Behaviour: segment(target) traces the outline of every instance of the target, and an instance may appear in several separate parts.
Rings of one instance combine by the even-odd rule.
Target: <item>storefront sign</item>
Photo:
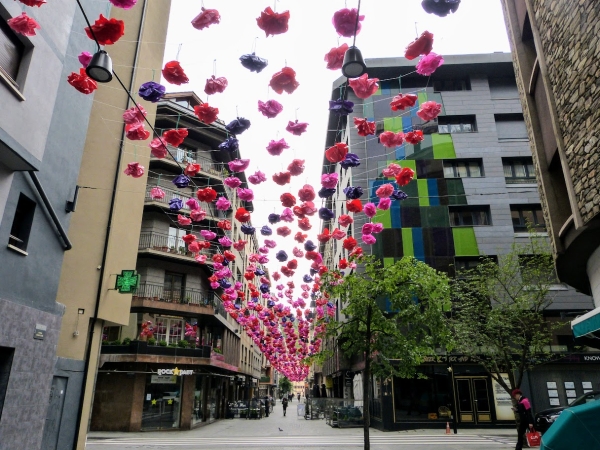
[[[515,416],[512,408],[513,406],[510,394],[498,383],[492,379],[493,390],[496,415],[497,420],[514,420]],[[510,386],[510,381],[507,374],[501,374],[502,379],[506,384]]]
[[[160,375],[152,375],[151,378],[151,384],[175,384],[179,381],[178,380],[176,376]]]
[[[193,370],[181,370],[176,367],[177,368],[171,369],[158,369],[158,371],[157,372],[159,376],[164,375],[182,376],[187,375],[191,375],[195,374]]]

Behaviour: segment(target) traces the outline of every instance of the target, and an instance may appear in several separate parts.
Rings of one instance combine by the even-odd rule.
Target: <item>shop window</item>
[[[183,377],[179,376],[148,374],[147,376],[144,397],[141,425],[142,430],[153,430],[166,429],[170,430],[179,428],[180,424],[181,386]]]
[[[463,116],[440,116],[437,118],[438,122],[438,133],[469,133],[477,131],[476,120],[474,115],[465,115]]]
[[[156,320],[156,330],[154,336],[158,342],[165,341],[169,345],[176,345],[179,341],[184,339],[184,321],[181,319],[158,317]]]
[[[451,226],[487,226],[491,225],[490,212],[489,206],[450,206],[449,208],[450,222]]]
[[[204,421],[204,407],[205,403],[203,397],[204,389],[203,389],[205,377],[203,376],[196,376],[196,380],[194,394],[194,400],[192,406],[192,425],[199,423]]]
[[[181,302],[185,297],[185,275],[180,273],[165,272],[165,276],[163,292],[163,298],[166,300],[176,302]]]
[[[436,420],[443,422],[450,420],[451,410],[448,406],[453,404],[452,381],[446,365],[440,365],[436,367],[430,366],[425,366],[421,369],[427,378],[407,379],[393,377],[394,386],[393,390],[394,396],[395,422],[411,421],[430,422]]]
[[[444,161],[444,178],[458,178],[483,177],[483,167],[481,159],[471,160],[457,160],[450,160]]]
[[[114,326],[110,327],[104,327],[103,330],[102,341],[106,341],[113,342],[119,340],[120,336],[121,327],[117,326]]]
[[[7,24],[5,19],[0,17],[0,78],[10,86],[18,90],[20,89],[16,81],[18,76],[19,70],[25,49],[24,44],[19,40],[17,36],[10,28]]]
[[[6,347],[0,347],[0,421],[2,418],[2,413],[8,385],[9,381],[13,358],[14,354],[14,349]]]
[[[524,119],[522,114],[495,114],[494,117],[499,141],[517,141],[528,140],[528,135]]]
[[[34,216],[36,206],[35,202],[23,194],[20,194],[12,224],[9,240],[9,247],[20,250],[24,253],[26,251]]]
[[[434,80],[433,82],[434,92],[461,91],[467,91],[471,90],[471,86],[470,81],[468,77],[464,78],[459,78],[447,80]]]
[[[536,181],[535,170],[533,165],[532,158],[502,158],[505,179],[507,184],[535,183]]]
[[[534,232],[546,232],[546,227],[544,217],[542,211],[541,205],[537,204],[529,204],[525,205],[510,205],[513,227],[515,232],[528,232],[528,226],[530,226]]]

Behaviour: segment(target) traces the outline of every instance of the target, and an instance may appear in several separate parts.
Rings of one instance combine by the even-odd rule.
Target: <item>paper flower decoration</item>
[[[339,177],[337,173],[332,173],[330,174],[322,174],[321,178],[321,182],[322,186],[326,188],[331,189],[336,187],[339,179]]]
[[[185,203],[191,211],[196,210],[200,208],[199,204],[197,200],[193,198],[189,198]]]
[[[84,68],[87,68],[93,56],[89,52],[85,51],[83,51],[78,55],[78,59],[81,64]]]
[[[266,176],[263,172],[259,171],[257,171],[252,175],[248,176],[248,181],[252,184],[256,185],[266,181],[267,180]]]
[[[415,94],[398,94],[391,100],[390,106],[392,111],[404,110],[409,107],[413,107],[415,105],[418,98]]]
[[[150,193],[150,197],[153,199],[162,199],[165,197],[165,193],[162,189],[158,187],[155,187],[151,189]]]
[[[354,199],[346,202],[346,209],[350,212],[356,213],[360,213],[363,209],[362,202],[358,199]]]
[[[221,246],[225,248],[230,248],[232,244],[232,242],[230,238],[226,236],[224,236],[218,239],[218,240]],[[226,257],[231,255],[232,255],[231,252],[227,252],[227,255],[225,255],[227,260],[230,260]],[[235,260],[235,255],[234,258]]]
[[[233,247],[238,251],[242,251],[244,248],[247,242],[248,241],[241,240],[241,239],[234,243],[233,242]]]
[[[268,236],[272,235],[272,230],[269,226],[265,225],[260,230],[262,236]]]
[[[340,215],[338,219],[338,224],[343,227],[347,227],[354,222],[353,218],[351,216],[344,214],[342,215]]]
[[[288,257],[287,253],[283,250],[279,250],[281,251],[278,251],[275,257],[279,262],[282,262],[287,261]]]
[[[215,239],[217,235],[213,232],[209,230],[201,230],[200,233],[204,239],[208,240],[209,241]]]
[[[199,222],[205,219],[206,217],[206,211],[203,210],[199,208],[197,209],[193,210],[189,213],[191,218],[194,222]]]
[[[7,20],[7,22],[11,29],[15,32],[21,34],[25,36],[36,36],[36,29],[41,29],[40,25],[38,24],[36,20],[30,17],[24,12],[20,15]]]
[[[413,178],[415,173],[411,168],[405,167],[400,172],[396,177],[396,181],[399,186],[404,186],[408,184]]]
[[[412,60],[421,55],[425,55],[429,54],[432,50],[433,46],[433,34],[425,30],[416,40],[410,43],[407,47],[405,51],[405,59]]]
[[[304,243],[304,250],[307,251],[313,251],[318,247],[310,240],[309,240]],[[330,230],[326,229],[324,229],[328,232]]]
[[[191,219],[187,217],[182,215],[178,215],[177,220],[179,225],[183,226],[187,226],[191,224]]]
[[[359,77],[349,80],[349,85],[353,90],[356,96],[362,99],[366,99],[373,95],[377,91],[379,87],[378,83],[379,79],[377,78],[369,79],[366,73]]]
[[[127,167],[124,171],[125,174],[134,178],[139,178],[143,176],[145,172],[144,166],[140,166],[138,162],[127,163]]]
[[[344,143],[340,142],[333,145],[333,146],[326,150],[325,155],[326,159],[332,163],[336,163],[342,161],[345,157],[348,152],[348,145]]]
[[[268,215],[268,220],[270,224],[274,224],[280,222],[281,218],[279,214],[273,213]]]
[[[269,7],[267,7],[256,20],[259,28],[265,31],[266,37],[282,34],[288,31],[288,22],[290,18],[289,10],[282,13],[276,13]]]
[[[295,259],[291,259],[293,260],[288,261],[287,266],[290,269],[295,270],[297,268],[298,264],[296,260]],[[292,288],[292,286],[289,287]]]
[[[417,131],[412,131],[405,134],[405,141],[411,144],[415,145],[424,140],[423,132],[420,130],[415,130]]]
[[[143,121],[142,123],[128,124],[125,127],[126,135],[127,139],[134,140],[140,140],[142,141],[148,139],[150,135],[149,131],[145,130]]]
[[[292,252],[294,256],[298,258],[302,258],[304,256],[304,252],[296,247],[294,247]]]
[[[337,228],[331,233],[331,235],[332,239],[339,240],[340,240],[346,237],[346,233],[341,230]]]
[[[228,166],[231,172],[242,172],[247,169],[250,163],[250,159],[238,159],[228,162]]]
[[[269,85],[276,93],[281,94],[285,91],[289,94],[293,93],[297,88],[299,84],[295,78],[297,73],[290,67],[285,67],[280,71],[275,73],[270,80]]]
[[[285,221],[286,222],[293,222],[294,220],[293,214],[291,209],[287,208],[285,208],[282,212],[280,216],[281,220]]]
[[[209,203],[213,202],[216,199],[217,195],[216,191],[212,188],[208,187],[209,188],[198,189],[196,193],[197,198],[202,202]]]
[[[308,123],[303,123],[296,120],[295,122],[289,121],[287,127],[286,125],[286,130],[294,135],[299,136],[303,133],[307,131],[306,130]]]
[[[327,64],[326,68],[332,70],[338,70],[342,68],[344,56],[346,51],[349,47],[345,42],[341,46],[332,48],[325,56],[324,60]]]
[[[28,6],[33,7],[35,6],[40,7],[47,2],[45,1],[47,0],[20,0],[21,2],[22,3]]]
[[[141,85],[138,91],[138,95],[145,100],[154,103],[158,102],[165,95],[166,89],[163,85],[150,81]]]
[[[136,5],[137,1],[138,0],[109,0],[114,6],[123,9],[127,10],[132,8],[132,7]]]
[[[281,154],[285,148],[286,149],[290,148],[286,141],[283,138],[277,141],[273,140],[272,139],[269,143],[266,148],[269,154],[275,156],[281,155]]]
[[[298,196],[300,200],[304,202],[309,201],[311,201],[315,199],[316,195],[313,187],[307,184],[305,184],[298,192]]]
[[[90,94],[98,88],[96,81],[87,76],[84,68],[80,68],[79,74],[73,72],[69,75],[67,80],[69,84],[73,86],[75,89],[84,94]]]
[[[354,117],[354,124],[357,130],[358,135],[364,137],[370,135],[374,135],[376,127],[374,121],[372,122],[368,121],[366,118],[362,118]]]
[[[259,73],[268,66],[268,60],[258,57],[254,52],[251,54],[247,54],[243,55],[239,58],[241,62],[242,66],[248,69],[253,72]]]
[[[286,226],[281,226],[283,227],[278,227],[276,231],[278,236],[287,237],[290,233],[291,235],[291,230]]]
[[[404,192],[400,190],[395,190],[393,194],[389,197],[395,200],[404,200],[408,198],[408,195]]]
[[[298,227],[303,231],[309,231],[312,227],[308,218],[305,217],[298,220]]]
[[[288,165],[287,169],[293,177],[294,176],[298,176],[304,172],[305,166],[304,167],[305,160],[295,159]]]
[[[333,100],[329,101],[329,111],[330,111],[341,116],[347,116],[353,112],[354,102],[340,98],[337,100]]]
[[[188,130],[184,128],[178,129],[173,129],[165,131],[162,136],[163,140],[174,147],[178,147],[182,144],[184,140],[188,135]]]
[[[219,109],[212,107],[207,103],[201,103],[203,104],[194,106],[194,112],[198,119],[204,123],[210,124],[216,121],[218,117]]]
[[[188,245],[195,241],[196,241],[197,237],[195,235],[191,234],[185,234],[181,239]]]
[[[423,56],[419,61],[416,67],[417,73],[421,75],[428,76],[432,75],[438,67],[439,67],[445,62],[442,56],[432,52],[427,55]]]
[[[306,234],[302,234],[301,232],[297,232],[295,236],[294,235],[294,240],[298,242],[299,243],[303,243],[306,239],[309,236]]]
[[[440,17],[444,17],[451,13],[455,13],[459,6],[461,0],[422,0],[422,7],[427,13],[434,14]]]
[[[287,207],[291,207],[295,205],[296,203],[296,198],[290,193],[285,193],[280,196],[280,200],[282,204],[282,206]]]
[[[224,77],[215,78],[215,75],[212,75],[211,78],[207,79],[205,86],[204,92],[208,95],[212,95],[216,93],[222,93],[228,85],[228,80]]]
[[[388,198],[381,198],[377,206],[378,209],[383,210],[388,210],[391,206],[391,200],[388,196]]]
[[[236,177],[228,177],[223,180],[224,184],[229,187],[233,189],[237,188],[237,187],[241,186],[242,183],[240,179]]]
[[[240,134],[247,130],[251,126],[251,122],[249,120],[242,117],[238,117],[232,121],[225,127],[230,134],[236,135]]]
[[[230,221],[226,219],[217,222],[217,226],[221,229],[226,231],[231,230],[232,226]]]
[[[237,193],[238,197],[239,198],[244,201],[249,202],[254,200],[254,194],[252,190],[253,189],[245,188],[241,188],[241,187],[237,189]]]
[[[365,16],[363,15],[358,16],[358,11],[355,7],[351,9],[345,8],[334,13],[332,22],[336,31],[340,36],[347,37],[351,37],[360,32],[362,26],[361,21],[363,21]]]
[[[336,189],[334,188],[328,188],[322,187],[318,192],[318,196],[321,198],[328,198],[334,195],[336,191]]]
[[[221,150],[226,150],[232,152],[233,152],[239,149],[239,140],[233,137],[228,137],[225,141],[220,144],[219,143],[218,149]]]
[[[171,198],[173,199],[169,200],[169,209],[173,211],[178,211],[183,208],[183,202],[181,199],[177,198]]]
[[[172,180],[172,183],[179,188],[184,188],[188,186],[190,182],[190,178],[183,174],[180,174]]]
[[[394,191],[394,188],[392,184],[386,183],[388,184],[381,185],[378,189],[377,187],[376,193],[377,197],[382,198],[386,198],[391,196]]]
[[[379,140],[382,145],[387,148],[394,148],[400,146],[404,143],[404,133],[401,132],[395,133],[391,131],[383,131],[379,136]]]
[[[416,114],[425,121],[429,121],[435,119],[439,115],[441,111],[442,105],[434,101],[428,101],[421,104],[419,109]]]
[[[219,12],[215,9],[206,9],[202,7],[200,14],[195,17],[191,22],[192,26],[197,29],[201,30],[208,27],[213,24],[218,24],[220,21],[220,16]]]
[[[272,178],[275,183],[281,186],[290,183],[291,179],[291,175],[290,172],[280,172],[278,173],[273,175]]]
[[[343,242],[343,248],[349,251],[353,250],[357,245],[357,240],[351,237],[347,237]]]
[[[231,202],[224,197],[222,196],[220,197],[219,197],[215,204],[215,205],[218,210],[225,211],[229,210],[231,207]]]
[[[134,124],[144,122],[144,118],[146,117],[147,113],[142,105],[138,104],[137,107],[135,106],[125,111],[122,116],[125,123],[128,124]]]
[[[95,37],[100,45],[111,45],[117,42],[124,34],[124,22],[115,18],[107,19],[101,13],[100,16],[91,27],[86,27],[85,31],[88,37],[91,39]]]
[[[364,243],[368,245],[371,245],[376,243],[376,237],[370,234],[363,234],[362,237],[363,244]]]
[[[251,216],[249,212],[244,208],[238,208],[235,214],[235,218],[240,222],[244,223],[249,221],[251,220]]]
[[[175,85],[188,84],[189,80],[179,62],[175,60],[173,61],[167,62],[162,70],[162,74],[165,80],[170,83]]]
[[[268,100],[267,102],[263,102],[259,100],[258,103],[258,109],[262,114],[268,118],[274,118],[283,110],[283,106],[275,100]]]
[[[360,161],[357,155],[353,153],[348,153],[343,161],[340,162],[340,166],[346,170],[351,167],[356,167],[360,165]]]
[[[269,248],[274,248],[278,245],[277,244],[275,241],[267,239],[265,239],[264,244]]]

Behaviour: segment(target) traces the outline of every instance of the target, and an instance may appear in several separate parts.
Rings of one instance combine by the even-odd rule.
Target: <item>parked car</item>
[[[540,412],[535,415],[535,429],[543,433],[549,428],[567,407],[579,406],[591,402],[600,400],[600,391],[591,391],[575,399],[567,406],[550,408]]]

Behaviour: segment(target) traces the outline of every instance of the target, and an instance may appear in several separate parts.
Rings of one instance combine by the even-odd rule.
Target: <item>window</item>
[[[534,166],[533,165],[532,158],[502,158],[505,178],[507,184],[534,183],[536,182]]]
[[[19,86],[16,82],[22,57],[24,52],[25,46],[17,37],[7,24],[3,17],[0,20],[0,79],[4,79],[8,84],[19,90]]]
[[[519,255],[519,263],[520,273],[524,283],[532,286],[539,285],[556,285],[560,283],[556,275],[554,263],[551,255],[545,254],[536,254],[534,255]]]
[[[163,295],[166,300],[170,300],[172,301],[179,302],[184,299],[185,275],[178,273],[165,272],[165,278],[163,291]]]
[[[182,319],[177,319],[161,317],[156,318],[156,326],[155,337],[157,342],[164,341],[168,344],[177,344],[178,341],[183,339],[184,331],[184,324]]]
[[[0,347],[0,420],[2,416],[3,407],[5,399],[10,376],[12,364],[14,353],[14,349],[6,347]]]
[[[511,213],[514,231],[517,232],[528,232],[528,224],[530,224],[533,230],[537,232],[545,232],[546,230],[545,222],[540,204],[529,204],[527,205],[511,205]]]
[[[33,221],[36,203],[23,194],[20,194],[15,214],[13,221],[9,238],[9,247],[17,249],[26,252],[28,241]]]
[[[528,135],[524,119],[522,114],[494,114],[499,142],[500,141],[523,140],[528,140]]]
[[[112,326],[110,327],[104,327],[103,330],[102,340],[112,342],[118,340],[120,337],[121,327],[119,326]]]
[[[452,226],[484,226],[491,225],[489,206],[454,206],[449,208],[450,222]]]
[[[469,116],[438,116],[438,133],[468,133],[477,131],[475,116],[471,115]]]
[[[433,82],[434,92],[455,91],[464,91],[471,90],[470,79],[468,78],[445,80],[434,80]]]
[[[186,250],[186,246],[185,241],[181,238],[188,233],[186,230],[170,227],[169,228],[168,245],[171,252],[176,253],[185,254]]]
[[[454,265],[456,272],[474,269],[476,267],[481,263],[481,257],[456,257]]]
[[[444,162],[444,178],[458,178],[479,177],[483,177],[482,160],[448,160]]]

